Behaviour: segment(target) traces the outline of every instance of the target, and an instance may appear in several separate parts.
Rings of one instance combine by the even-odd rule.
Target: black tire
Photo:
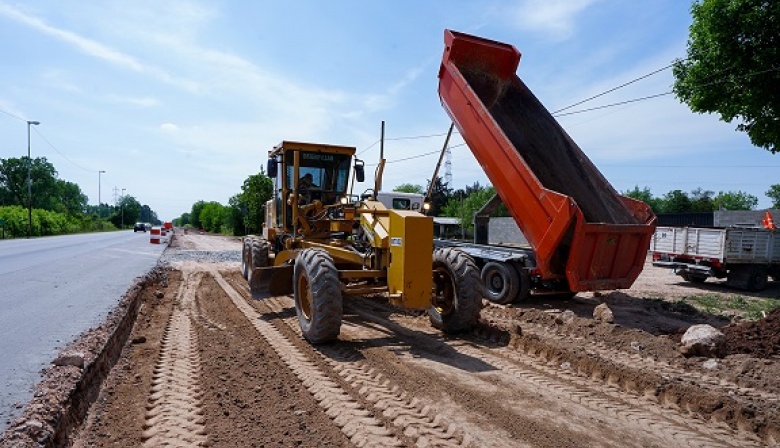
[[[748,290],[757,292],[765,289],[768,283],[768,275],[765,269],[758,267],[754,267],[751,271],[748,286]]]
[[[529,272],[520,265],[514,265],[518,272],[518,277],[520,281],[520,288],[515,300],[517,302],[523,302],[529,300],[531,296],[531,278]]]
[[[486,298],[493,303],[502,304],[507,304],[513,302],[516,298],[520,289],[520,278],[514,267],[509,264],[500,262],[487,262],[481,270],[481,279],[486,291]]]
[[[305,338],[314,345],[335,340],[339,336],[343,313],[342,304],[342,297],[338,272],[332,257],[323,249],[305,249],[299,253],[295,261],[293,289],[296,311],[301,329]]]
[[[242,245],[242,260],[241,269],[242,275],[245,279],[249,280],[249,270],[250,262],[249,260],[251,252],[251,239],[245,238]]]
[[[686,281],[693,283],[704,283],[707,279],[707,277],[702,275],[692,274],[694,273],[684,272],[686,273],[681,273],[680,276]]]
[[[456,333],[469,330],[478,323],[481,309],[481,301],[486,295],[479,273],[479,269],[471,258],[461,251],[453,248],[442,248],[434,251],[433,258],[433,285],[432,304],[429,310],[429,319],[433,326],[447,333]]]
[[[249,242],[247,262],[247,273],[246,277],[249,283],[251,284],[252,273],[254,268],[266,267],[269,266],[269,260],[270,244],[265,239],[251,238]]]

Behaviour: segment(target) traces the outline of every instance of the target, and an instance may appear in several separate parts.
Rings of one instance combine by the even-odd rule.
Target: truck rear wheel
[[[493,303],[502,304],[507,304],[513,302],[517,297],[520,287],[520,277],[514,267],[506,263],[496,262],[487,262],[481,270],[481,278],[486,290],[486,298]]]
[[[447,333],[456,333],[469,330],[478,323],[481,307],[481,300],[486,294],[479,274],[479,270],[473,260],[463,252],[452,248],[436,249],[433,256],[433,291],[432,304],[429,310],[429,319],[433,326]]]
[[[750,276],[748,285],[748,289],[752,291],[761,291],[765,289],[768,283],[768,276],[766,270],[760,267],[754,267],[751,269]]]
[[[342,305],[342,298],[338,273],[332,257],[325,251],[321,249],[307,249],[300,252],[296,259],[294,269],[294,295],[296,312],[303,335],[311,343],[318,344],[335,340],[339,335],[343,312]]]

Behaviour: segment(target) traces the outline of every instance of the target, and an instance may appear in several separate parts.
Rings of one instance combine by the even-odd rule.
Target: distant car
[[[146,232],[147,228],[145,223],[140,222],[136,222],[134,226],[134,233],[138,231],[141,231]]]

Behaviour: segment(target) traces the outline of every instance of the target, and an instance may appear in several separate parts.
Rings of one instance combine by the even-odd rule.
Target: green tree
[[[142,205],[133,196],[125,195],[120,198],[115,209],[108,220],[118,228],[124,228],[138,221],[141,213]]]
[[[437,177],[434,182],[431,197],[426,199],[430,201],[431,207],[427,214],[430,216],[438,216],[445,206],[451,197],[452,189],[443,181],[441,177]]]
[[[759,202],[757,197],[742,191],[730,192],[722,192],[721,190],[713,200],[716,209],[729,210],[751,210],[755,208]]]
[[[393,191],[397,192],[412,193],[421,194],[425,194],[421,185],[418,185],[409,183],[405,183],[394,187]]]
[[[780,184],[775,184],[770,186],[769,190],[764,194],[772,200],[772,208],[780,208]]]
[[[18,205],[24,207],[28,207],[27,181],[28,157],[0,159],[0,204],[7,205]],[[52,205],[52,198],[57,196],[57,172],[53,165],[45,157],[31,159],[30,172],[32,199],[32,208],[51,209]]]
[[[191,209],[190,216],[192,226],[197,229],[204,228],[200,220],[200,214],[202,210],[206,203],[205,201],[199,200],[193,204]]]
[[[649,187],[644,187],[641,191],[637,184],[633,189],[621,193],[625,196],[644,202],[649,206],[650,206],[654,213],[661,213],[661,200],[653,196]]]
[[[244,228],[247,233],[259,233],[262,229],[265,217],[265,208],[266,202],[272,198],[273,192],[273,182],[264,172],[262,166],[260,173],[248,176],[242,185],[241,192],[233,205],[239,209],[244,218]]]
[[[485,205],[495,194],[495,190],[492,186],[484,187],[479,186],[479,189],[470,189],[470,195],[459,197],[457,193],[453,195],[445,206],[442,212],[442,216],[450,216],[459,218],[462,226],[469,230],[473,230],[474,225],[473,220],[475,213]]]
[[[691,212],[691,201],[687,194],[680,190],[673,190],[663,195],[661,206],[661,212],[671,213]]]
[[[780,151],[780,88],[780,35],[777,30],[780,25],[780,2],[763,0],[696,0],[691,7],[693,21],[690,30],[686,59],[675,61],[673,71],[675,79],[674,90],[677,97],[695,112],[704,113],[718,113],[723,121],[731,123],[735,118],[739,123],[736,129],[746,132],[754,145],[764,148],[773,153]]]
[[[691,192],[690,196],[691,202],[691,212],[710,212],[714,210],[714,204],[713,200],[714,192],[710,190],[704,190],[699,187]]]

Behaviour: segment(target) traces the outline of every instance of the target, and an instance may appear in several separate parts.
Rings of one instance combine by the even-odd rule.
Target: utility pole
[[[122,188],[121,190],[122,194],[120,199],[121,201],[121,228],[124,229],[124,198],[125,188]]]
[[[101,170],[98,172],[99,176],[99,186],[98,207],[98,212],[99,218],[102,218],[101,205],[101,174],[106,173],[106,171],[105,170]]]
[[[41,123],[37,121],[27,121],[27,131],[28,149],[27,172],[28,206],[28,230],[27,239],[31,238],[32,230],[32,218],[31,214],[32,206],[31,183],[31,156],[30,129],[31,125],[38,125]]]

